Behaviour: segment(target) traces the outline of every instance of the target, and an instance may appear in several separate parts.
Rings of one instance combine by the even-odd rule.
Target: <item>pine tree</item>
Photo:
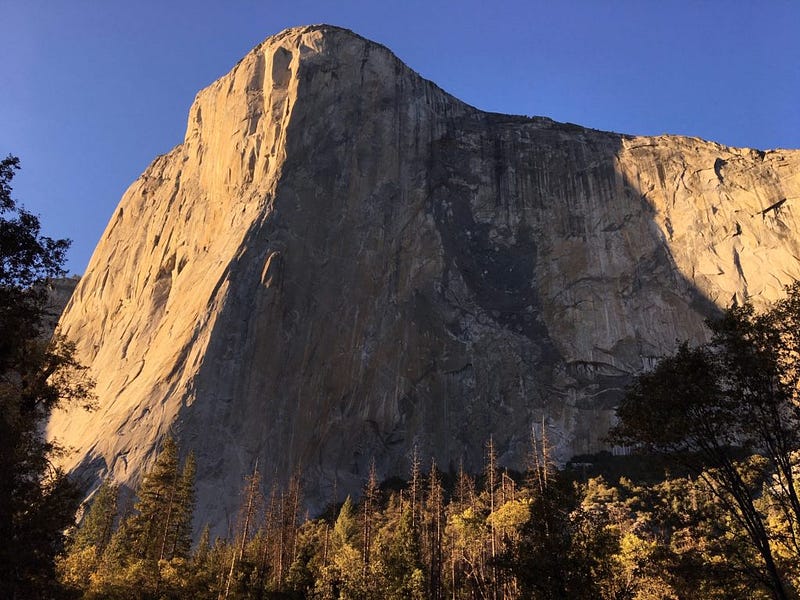
[[[96,492],[79,527],[74,531],[67,545],[67,552],[57,562],[59,580],[68,587],[84,593],[87,590],[91,580],[91,575],[98,570],[104,552],[112,538],[117,511],[119,486],[105,479]]]
[[[418,529],[414,526],[410,507],[403,509],[399,522],[388,543],[388,547],[383,550],[382,562],[384,566],[383,570],[387,585],[385,591],[386,597],[391,598],[414,600],[421,600],[426,597],[425,592],[425,581],[421,557],[422,553]]]
[[[191,553],[193,530],[193,519],[196,501],[195,496],[196,463],[194,453],[190,452],[185,461],[178,484],[175,500],[175,506],[174,517],[170,532],[171,544],[170,557],[188,558]]]
[[[189,582],[188,569],[194,501],[194,459],[190,455],[181,471],[179,463],[177,445],[172,437],[167,437],[151,471],[146,473],[137,491],[137,499],[131,514],[120,519],[120,525],[109,542],[98,570],[96,592],[101,596],[114,595],[119,588],[135,589],[140,596],[175,595]]]
[[[363,589],[362,552],[359,548],[359,521],[357,511],[351,499],[348,495],[339,511],[337,518],[330,535],[330,541],[325,563],[321,571],[321,575],[316,583],[314,597],[318,598],[333,599],[339,598],[350,592]]]
[[[188,585],[186,587],[186,598],[218,598],[218,592],[215,588],[216,567],[214,550],[211,545],[209,525],[205,525],[202,531],[197,546],[191,558],[191,565]]]
[[[106,478],[96,492],[80,526],[74,534],[73,541],[70,545],[70,551],[93,547],[99,555],[104,551],[111,539],[118,508],[119,486]]]
[[[145,475],[137,492],[138,500],[134,506],[135,515],[131,518],[130,532],[133,537],[133,552],[138,558],[155,561],[163,558],[166,552],[170,526],[174,524],[179,482],[178,448],[174,439],[169,435],[164,441],[161,451],[152,470]]]

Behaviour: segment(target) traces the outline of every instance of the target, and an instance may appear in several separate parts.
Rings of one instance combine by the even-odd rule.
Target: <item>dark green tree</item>
[[[112,598],[125,594],[124,590],[135,591],[135,598],[180,597],[193,583],[189,571],[192,565],[190,558],[192,512],[194,507],[194,459],[190,454],[181,470],[178,447],[172,437],[167,437],[151,471],[147,472],[137,490],[137,500],[131,513],[122,519],[118,528],[111,538],[100,562],[91,591],[94,597]]]
[[[321,570],[325,557],[326,545],[329,541],[330,531],[329,523],[321,519],[314,521],[307,521],[300,529],[298,537],[298,546],[297,555],[289,570],[287,578],[288,588],[296,598],[306,598],[311,597],[317,581],[321,579]]]
[[[216,569],[217,565],[214,564],[214,554],[210,539],[210,530],[207,524],[202,530],[198,544],[192,556],[190,581],[187,586],[187,597],[199,598],[212,597],[216,598],[219,595],[215,585],[217,576]]]
[[[101,558],[113,535],[118,506],[119,486],[105,479],[94,495],[91,504],[86,511],[80,526],[73,533],[67,545],[66,555],[58,561],[58,571],[60,580],[67,586],[81,592],[86,592],[89,586],[91,576],[99,567]]]
[[[519,535],[498,559],[498,563],[514,576],[519,583],[522,597],[540,600],[555,600],[563,598],[598,598],[597,582],[592,580],[591,557],[586,554],[586,545],[582,543],[580,532],[580,522],[574,517],[580,502],[580,495],[570,481],[558,472],[551,472],[542,488],[533,491],[529,506],[530,517],[520,530]]]
[[[386,586],[385,591],[386,597],[412,600],[426,598],[426,586],[419,531],[413,522],[412,508],[408,506],[403,511],[400,516],[399,522],[384,547],[381,548],[381,559]]]
[[[174,439],[169,435],[164,441],[161,451],[152,470],[145,475],[137,492],[138,500],[134,506],[135,513],[131,518],[129,526],[134,556],[150,561],[169,560],[176,557],[188,559],[190,548],[192,515],[194,507],[194,480],[195,472],[194,459],[191,454],[187,459],[183,469],[179,467],[178,447]]]
[[[42,236],[39,218],[19,206],[11,196],[11,181],[20,164],[17,158],[10,156],[0,162],[0,541],[0,598],[48,598],[59,594],[54,574],[55,556],[63,550],[65,530],[73,521],[80,494],[75,486],[51,462],[57,447],[42,437],[42,426],[53,409],[62,403],[75,400],[91,403],[91,385],[74,359],[72,346],[60,339],[50,340],[44,324],[47,316],[47,280],[64,275],[62,267],[69,242]]]
[[[94,546],[98,553],[102,553],[110,541],[114,528],[114,522],[117,515],[118,506],[119,486],[106,479],[97,490],[79,528],[77,530],[70,545],[71,549],[81,549]]]
[[[332,533],[332,545],[337,550],[346,545],[356,546],[359,529],[356,508],[350,496],[347,496],[339,511]]]
[[[683,343],[676,354],[661,361],[653,371],[640,376],[630,389],[618,410],[619,423],[610,436],[617,442],[657,451],[670,456],[703,480],[729,514],[747,534],[761,564],[751,565],[755,581],[764,584],[777,599],[791,597],[787,576],[797,567],[800,510],[795,481],[795,453],[800,447],[800,410],[797,403],[799,350],[797,325],[800,318],[800,284],[787,288],[787,298],[759,315],[750,304],[729,309],[722,318],[708,323],[713,338],[710,343],[693,348]],[[787,524],[788,534],[781,542],[793,556],[792,565],[782,565],[775,553],[775,539],[759,501],[764,485],[770,488]],[[747,464],[743,459],[754,452],[766,460]],[[763,465],[756,474],[751,464]]]
[[[164,554],[173,557],[188,558],[191,553],[193,530],[193,520],[196,501],[195,496],[196,462],[193,452],[190,452],[184,462],[176,491],[174,516],[172,524],[168,529],[167,542]]]

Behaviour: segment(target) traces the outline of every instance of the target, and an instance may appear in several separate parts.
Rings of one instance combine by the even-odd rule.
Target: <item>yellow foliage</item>
[[[79,589],[86,589],[91,576],[97,567],[97,552],[95,546],[89,546],[79,550],[71,552],[60,559],[57,564],[57,571],[60,579],[65,585]]]
[[[455,514],[450,517],[448,521],[448,528],[453,536],[456,546],[462,548],[469,545],[472,542],[481,538],[486,528],[484,520],[470,507],[460,513]]]
[[[487,517],[487,522],[497,528],[518,531],[530,518],[530,499],[523,499],[521,500],[514,500],[506,502]]]
[[[164,560],[159,561],[159,568],[161,580],[163,587],[167,589],[172,589],[179,590],[187,585],[189,577],[189,565],[187,560],[182,558],[174,558],[170,561]]]
[[[657,548],[656,542],[642,539],[632,532],[629,532],[622,535],[619,541],[620,552],[617,556],[618,561],[623,565],[630,568],[635,568],[646,562]]]

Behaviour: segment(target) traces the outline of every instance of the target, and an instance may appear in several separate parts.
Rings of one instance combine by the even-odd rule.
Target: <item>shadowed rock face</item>
[[[258,459],[267,479],[285,480],[293,469],[301,471],[312,508],[359,488],[374,457],[380,476],[405,473],[413,443],[447,470],[463,459],[467,469],[479,469],[485,441],[492,435],[504,465],[521,467],[532,427],[544,422],[559,459],[600,449],[624,384],[683,339],[702,340],[702,319],[733,300],[770,301],[800,273],[796,205],[800,200],[800,152],[734,149],[692,138],[624,136],[533,118],[484,113],[464,104],[414,73],[383,47],[341,29],[317,26],[288,30],[259,45],[227,75],[200,93],[191,109],[185,141],[152,164],[124,195],[61,321],[61,331],[77,343],[78,355],[96,377],[100,409],[90,415],[76,410],[54,415],[48,432],[75,449],[64,464],[91,483],[106,475],[133,486],[151,465],[161,439],[171,430],[198,458],[198,517],[223,533],[234,513],[242,478]]]

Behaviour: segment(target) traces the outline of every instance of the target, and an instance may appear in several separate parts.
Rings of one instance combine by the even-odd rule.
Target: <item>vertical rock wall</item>
[[[198,455],[199,521],[209,520],[222,533],[235,512],[236,491],[258,457],[268,480],[301,471],[312,507],[358,489],[373,457],[382,476],[404,473],[414,443],[445,468],[480,468],[484,443],[491,434],[505,465],[521,466],[532,426],[544,423],[561,459],[601,449],[616,404],[628,379],[685,339],[703,340],[702,320],[735,298],[767,302],[800,273],[795,205],[800,199],[800,151],[742,151],[691,138],[622,136],[549,121],[485,113],[461,103],[409,69],[383,47],[335,27],[320,26],[288,30],[257,47],[227,75],[199,94],[191,110],[185,142],[156,160],[124,196],[60,324],[98,381],[99,410],[90,414],[72,411],[55,415],[48,431],[76,450],[64,463],[89,481],[108,475],[133,486],[152,463],[159,440],[170,430]]]

